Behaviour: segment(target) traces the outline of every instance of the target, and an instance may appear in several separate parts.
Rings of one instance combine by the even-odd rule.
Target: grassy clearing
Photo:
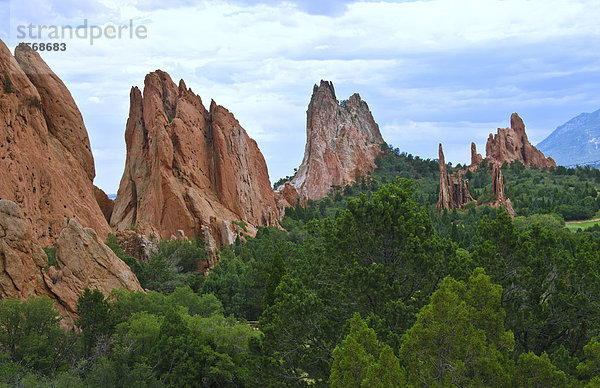
[[[567,222],[566,225],[567,228],[574,231],[578,229],[586,229],[595,225],[596,225],[600,224],[600,220],[590,220],[592,221],[580,222]]]

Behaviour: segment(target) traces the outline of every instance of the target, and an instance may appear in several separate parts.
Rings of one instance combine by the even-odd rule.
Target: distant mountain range
[[[547,156],[551,156],[560,165],[571,167],[578,165],[583,165],[600,166],[600,109],[592,113],[583,113],[575,117],[564,124],[558,127],[545,139],[536,146]]]

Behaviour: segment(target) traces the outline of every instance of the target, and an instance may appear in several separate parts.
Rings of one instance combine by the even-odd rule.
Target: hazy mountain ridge
[[[586,165],[591,165],[598,166],[600,159],[600,109],[590,113],[583,113],[573,118],[564,124],[559,126],[545,139],[536,146],[546,154],[553,157],[559,165],[567,166]]]

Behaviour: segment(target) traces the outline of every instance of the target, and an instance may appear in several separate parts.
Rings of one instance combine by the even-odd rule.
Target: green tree
[[[582,362],[577,365],[577,371],[580,377],[584,379],[592,379],[600,376],[600,342],[596,341],[598,340],[594,338],[583,348],[585,358]]]
[[[329,381],[332,387],[362,387],[377,388],[406,387],[405,371],[400,366],[398,359],[394,354],[392,349],[386,344],[379,344],[375,331],[367,326],[366,322],[357,313],[347,322],[350,328],[349,333],[334,350],[332,366]]]
[[[366,375],[361,384],[361,388],[383,388],[410,387],[407,381],[405,369],[401,367],[398,359],[394,354],[392,348],[388,345],[384,343],[379,352],[379,357],[376,363],[370,365],[367,370]]]
[[[540,388],[549,387],[567,387],[568,380],[564,372],[557,369],[551,362],[548,356],[545,352],[538,356],[531,352],[520,354],[516,367],[514,379],[514,386],[527,388],[532,387]]]
[[[504,331],[504,313],[500,305],[501,288],[492,284],[482,269],[477,269],[470,278],[468,284],[446,277],[432,296],[430,304],[423,307],[417,316],[417,322],[404,334],[400,351],[401,362],[406,366],[409,380],[413,385],[430,386],[469,385],[506,386],[510,376],[510,365],[509,354],[513,345],[512,333]]]
[[[349,321],[350,331],[347,337],[333,350],[333,359],[330,378],[329,379],[330,383],[333,388],[342,387],[360,387],[366,376],[366,372],[370,365],[374,364],[378,353],[379,348],[375,331],[369,328],[365,322],[361,319],[360,314],[356,313]]]
[[[265,300],[264,304],[266,308],[267,307],[273,304],[275,300],[275,290],[279,284],[286,271],[285,265],[282,258],[280,253],[278,251],[273,258],[271,269],[270,273],[265,286]]]
[[[110,336],[114,329],[115,321],[113,312],[109,303],[105,298],[102,292],[96,289],[91,291],[87,287],[82,295],[78,300],[77,307],[78,318],[76,320],[77,326],[81,329],[84,348],[85,353],[89,355],[91,351],[97,343],[100,338]]]
[[[0,301],[0,350],[9,355],[14,362],[44,373],[50,373],[61,364],[61,354],[65,341],[64,334],[59,325],[60,315],[48,297],[31,298],[26,301],[9,298]]]

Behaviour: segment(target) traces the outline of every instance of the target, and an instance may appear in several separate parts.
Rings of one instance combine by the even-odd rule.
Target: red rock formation
[[[44,275],[47,286],[58,301],[70,313],[75,313],[78,298],[83,294],[85,288],[98,289],[106,295],[114,288],[123,288],[129,291],[143,291],[138,280],[127,264],[117,257],[109,247],[105,245],[93,229],[84,227],[72,218],[61,232],[57,241],[56,260],[55,266],[51,266]],[[57,276],[49,276],[53,271]]]
[[[200,97],[196,95],[181,80],[178,88],[167,74],[159,70],[146,76],[143,96],[137,87],[132,88],[130,111],[125,134],[127,153],[125,170],[121,180],[110,224],[117,230],[125,230],[133,226],[140,232],[147,234],[154,230],[162,237],[174,236],[180,229],[189,237],[203,236],[207,226],[218,245],[227,233],[222,231],[223,221],[240,221],[248,224],[249,233],[255,231],[254,225],[273,225],[277,219],[276,206],[264,159],[255,141],[249,138],[245,131],[231,113],[212,101],[209,110],[205,109]]]
[[[44,280],[43,269],[48,265],[48,259],[41,247],[34,239],[31,228],[22,211],[14,202],[6,200],[0,200],[0,299],[5,297],[25,299],[31,296],[49,295]]]
[[[477,153],[476,145],[473,141],[471,144],[471,166],[475,166],[482,162],[483,159],[481,154]]]
[[[24,299],[33,296],[47,296],[55,301],[60,310],[72,316],[76,311],[77,300],[82,295],[85,288],[98,289],[107,295],[113,288],[124,288],[131,291],[143,291],[136,277],[125,263],[118,258],[100,239],[94,230],[82,227],[76,220],[71,219],[60,233],[57,243],[56,264],[48,267],[48,259],[38,242],[34,239],[30,225],[21,209],[12,201],[0,200],[0,299],[7,297]]]
[[[109,227],[94,197],[92,180],[95,174],[89,140],[82,118],[72,97],[62,82],[49,68],[37,53],[23,45],[17,46],[14,58],[7,47],[0,40],[0,77],[5,85],[0,92],[0,199],[14,200],[21,208],[27,221],[33,229],[33,237],[39,239],[42,244],[49,245],[55,241],[65,218],[76,218],[83,224],[93,228],[104,238],[108,232]]]
[[[440,181],[440,189],[437,207],[441,211],[445,209],[463,208],[466,203],[474,201],[469,191],[468,180],[462,178],[463,171],[459,170],[452,174],[448,175],[441,142],[439,145],[439,159]]]
[[[315,85],[307,113],[307,141],[303,161],[291,183],[297,190],[301,197],[311,199],[318,199],[326,196],[332,186],[342,186],[352,183],[375,168],[375,158],[382,153],[381,146],[384,142],[378,126],[375,122],[366,102],[362,101],[358,94],[354,94],[348,100],[338,103],[332,82],[321,81],[319,86]]]
[[[501,166],[498,163],[493,164],[492,181],[492,190],[494,194],[495,198],[495,202],[490,205],[496,207],[504,206],[507,213],[512,217],[514,217],[515,213],[511,203],[510,199],[506,197],[504,190],[504,183]]]
[[[294,208],[298,206],[306,207],[307,204],[306,197],[302,198],[294,186],[288,182],[286,182],[278,188],[275,192],[275,199],[277,206],[278,212],[282,218],[285,214],[285,210],[288,206]]]
[[[502,165],[505,161],[510,162],[517,160],[521,161],[527,168],[533,165],[542,168],[556,167],[556,163],[551,157],[546,158],[543,153],[531,144],[528,139],[525,130],[525,126],[522,120],[516,112],[511,115],[511,128],[499,129],[495,136],[491,134],[489,135],[486,146],[486,158],[490,161]]]
[[[107,222],[110,222],[110,218],[111,218],[114,206],[114,203],[103,190],[99,188],[94,185],[93,187],[94,193],[95,198]]]
[[[139,261],[146,263],[150,260],[151,255],[157,250],[158,236],[155,234],[149,237],[132,230],[124,230],[116,232],[116,237],[120,247],[121,247],[126,255],[136,258]]]

